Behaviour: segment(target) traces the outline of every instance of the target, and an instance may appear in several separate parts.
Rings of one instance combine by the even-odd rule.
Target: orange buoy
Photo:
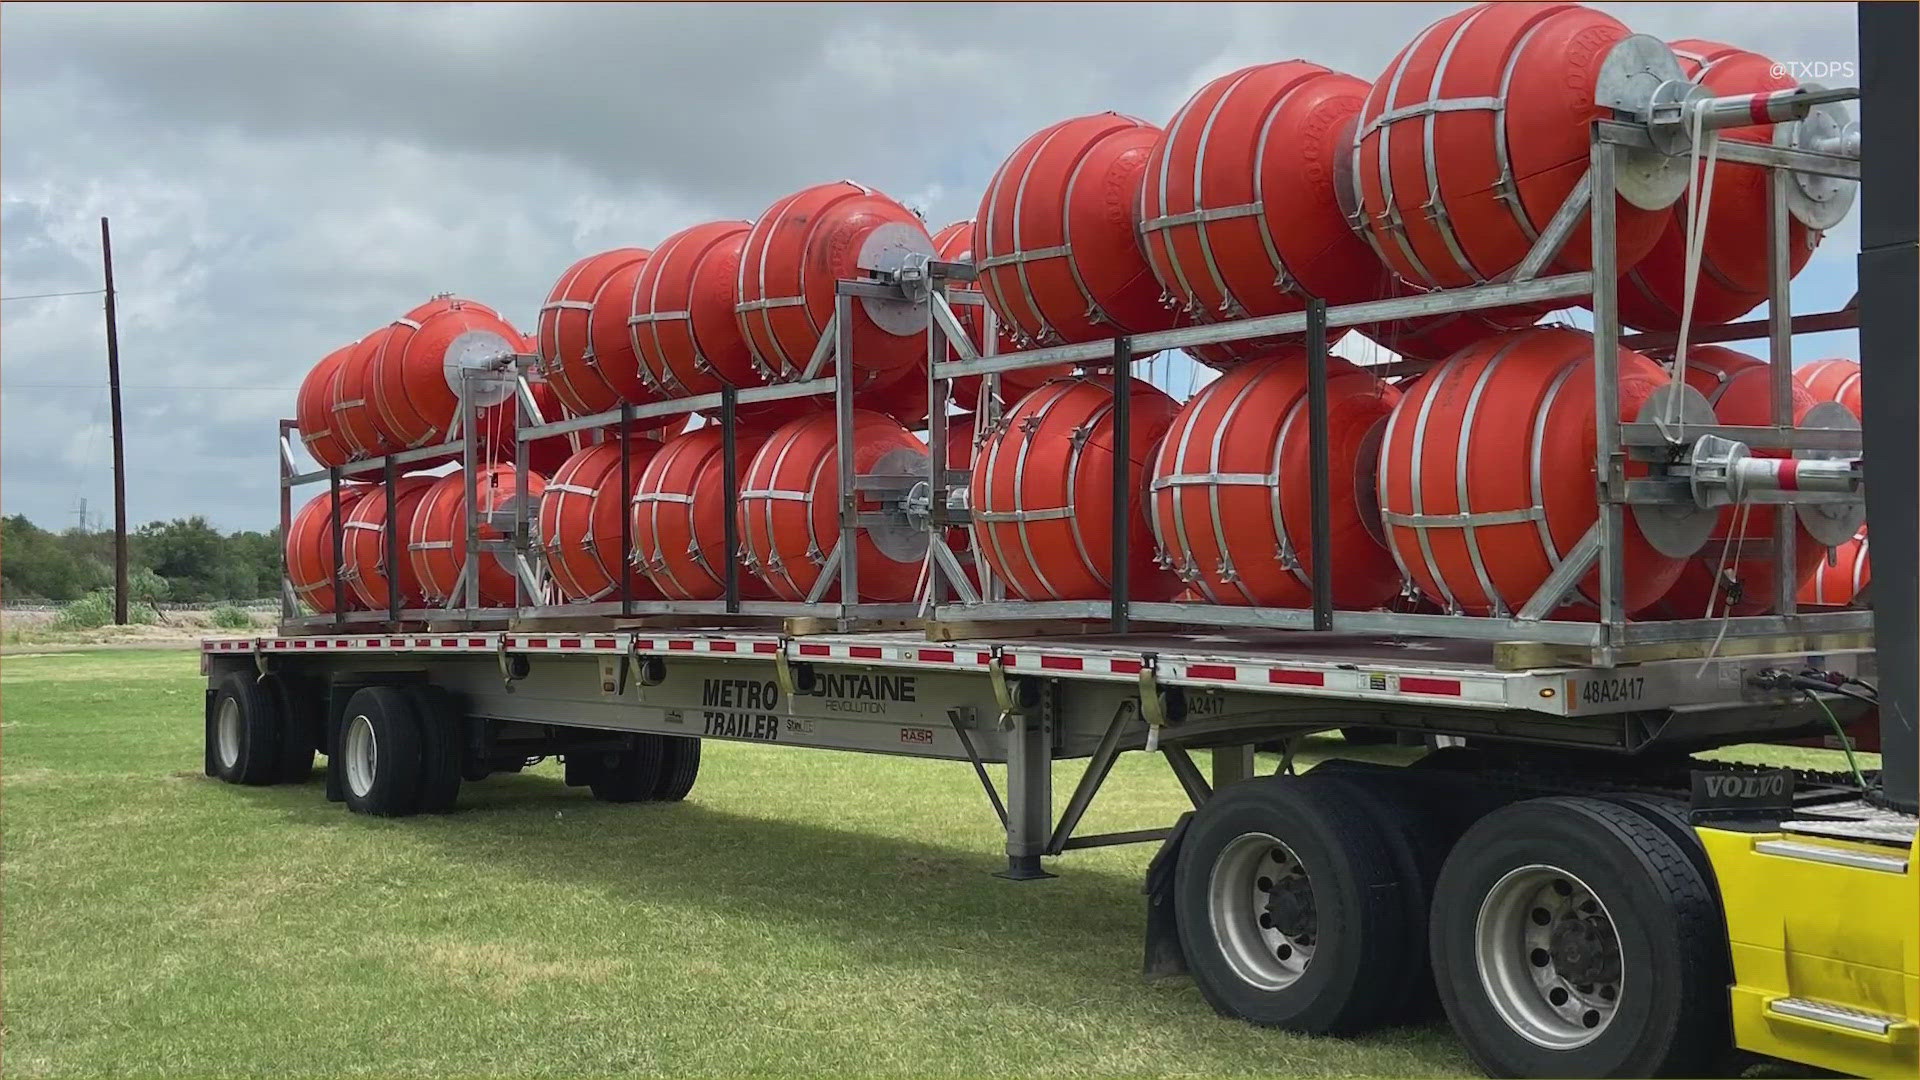
[[[366,484],[341,484],[339,491],[338,515],[334,510],[331,491],[324,492],[306,503],[290,521],[284,547],[286,575],[298,599],[312,612],[322,614],[355,609],[357,605],[350,589],[343,597],[333,588],[335,522],[349,516],[371,489]]]
[[[1766,300],[1770,207],[1765,167],[1717,162],[1696,283],[1692,318],[1695,325],[1727,323],[1747,314]],[[1686,274],[1686,240],[1692,206],[1685,194],[1673,207],[1667,224],[1650,252],[1622,277],[1618,291],[1618,309],[1623,323],[1642,330],[1678,330],[1683,305]],[[1689,39],[1670,43],[1687,76],[1717,97],[1794,88],[1797,84],[1780,65],[1761,55],[1715,42]],[[1823,234],[1788,216],[1789,270],[1795,275],[1806,265]],[[1720,131],[1720,139],[1771,145],[1775,125],[1762,124]],[[1704,184],[1704,163],[1697,183]]]
[[[516,354],[525,337],[486,305],[456,297],[440,297],[419,306],[389,326],[371,363],[371,387],[382,430],[396,448],[423,447],[446,441],[459,411],[459,390],[463,371],[485,372],[471,379],[474,409],[500,408],[501,416],[478,421],[488,426],[511,425],[516,379],[511,369],[499,369],[500,358]]]
[[[1496,334],[1531,327],[1541,313],[1535,308],[1503,308],[1492,311],[1456,312],[1391,320],[1358,328],[1365,337],[1407,359],[1439,362]],[[1410,296],[1417,292],[1400,282],[1386,290],[1390,296]]]
[[[745,221],[716,221],[695,225],[669,236],[657,246],[637,277],[630,304],[632,345],[645,378],[665,396],[682,397],[716,392],[726,385],[742,388],[764,384],[772,371],[759,364],[748,345],[734,311],[740,257],[752,224]]]
[[[1595,432],[1591,335],[1570,328],[1544,327],[1501,334],[1458,354],[1420,379],[1401,399],[1390,417],[1380,456],[1378,486],[1388,542],[1405,576],[1446,609],[1476,615],[1516,613],[1599,517],[1594,476]],[[1623,603],[1628,614],[1642,610],[1665,594],[1681,570],[1682,559],[1661,555],[1642,533],[1633,515],[1625,515]],[[1622,348],[1619,353],[1619,411],[1623,421],[1636,419],[1646,401],[1671,380],[1654,361]],[[1598,603],[1597,568],[1563,598],[1563,616]],[[1645,472],[1637,463],[1627,470],[1631,477]]]
[[[972,251],[975,223],[971,219],[948,224],[932,236],[936,258],[942,261],[968,263],[974,262]],[[1015,400],[1053,378],[1070,374],[1073,366],[1069,363],[1013,370],[1000,373],[1001,400]],[[984,313],[979,305],[957,303],[952,306],[976,351],[984,354]],[[966,376],[953,381],[949,397],[955,407],[971,411],[977,407],[981,376]],[[1002,324],[998,328],[996,353],[1017,351],[1018,346]],[[951,284],[948,292],[962,291],[978,293],[981,286],[976,282]],[[957,351],[949,349],[949,358],[958,359]]]
[[[415,513],[409,535],[408,552],[427,604],[442,604],[451,596],[463,604],[466,596],[460,575],[467,561],[466,505],[466,476],[460,469],[440,477],[426,494]],[[514,467],[490,464],[475,473],[478,538],[485,543],[508,538],[490,519],[495,515],[512,515],[518,492]],[[512,555],[503,551],[481,551],[477,571],[481,607],[512,607],[517,595]],[[529,472],[526,496],[531,503],[537,501],[545,486],[545,479]]]
[[[1687,559],[1680,575],[1652,614],[1662,618],[1689,619],[1771,613],[1778,567],[1772,552],[1776,513],[1772,506],[1723,507],[1705,545]],[[1768,365],[1754,357],[1711,344],[1688,349],[1686,382],[1706,397],[1721,424],[1765,426],[1772,422],[1771,394]],[[1802,582],[1811,576],[1826,550],[1801,528],[1795,544],[1794,582]],[[1817,402],[1797,383],[1793,388],[1792,422],[1798,426]],[[1783,451],[1755,450],[1756,457],[1782,457]]]
[[[1379,298],[1385,279],[1378,258],[1350,228],[1336,192],[1336,175],[1369,88],[1367,82],[1305,61],[1290,60],[1247,67],[1212,80],[1185,103],[1155,144],[1144,175],[1140,229],[1153,275],[1197,323],[1299,312],[1313,296],[1335,306]],[[1209,359],[1259,357],[1279,343],[1270,340],[1221,343],[1204,349]]]
[[[1815,361],[1795,368],[1794,378],[1817,401],[1838,401],[1857,419],[1862,419],[1862,389],[1860,365],[1856,361],[1840,358],[1832,358]]]
[[[839,451],[835,444],[836,417],[829,412],[795,419],[775,430],[752,458],[742,488],[738,514],[748,565],[780,600],[805,600],[839,541]],[[865,602],[899,602],[912,600],[925,556],[927,533],[904,523],[896,527],[870,527],[860,530],[856,554],[858,597]],[[891,418],[866,410],[855,410],[852,453],[855,474],[925,472],[926,447]],[[863,494],[857,501],[862,512],[879,511],[879,502]],[[830,585],[826,600],[838,600],[840,585]]]
[[[386,484],[373,484],[355,504],[344,525],[342,581],[349,586],[360,607],[381,611],[389,609],[389,582],[386,572],[386,546],[389,529]],[[392,530],[397,537],[396,570],[400,608],[419,608],[423,599],[420,583],[407,552],[407,540],[414,515],[436,478],[410,474],[394,480],[394,512]]]
[[[404,447],[394,442],[377,415],[374,399],[373,363],[392,328],[388,326],[377,329],[352,346],[338,363],[329,384],[327,397],[332,417],[331,431],[347,449],[351,459],[361,459],[383,455]]]
[[[1579,5],[1559,3],[1482,3],[1437,21],[1400,52],[1372,87],[1358,122],[1353,167],[1364,235],[1387,266],[1420,288],[1459,287],[1489,281],[1515,268],[1588,168],[1590,123],[1608,112],[1596,104],[1596,82],[1608,51],[1631,32],[1613,17]],[[1617,265],[1622,273],[1646,254],[1667,224],[1668,210],[1643,210],[1622,199],[1617,211]],[[1590,224],[1582,223],[1549,266],[1560,272],[1591,268]]]
[[[623,520],[631,490],[662,446],[651,438],[633,437],[626,442],[629,489],[621,488],[621,448],[617,439],[591,444],[567,459],[541,491],[538,515],[539,535],[550,574],[567,601],[593,601],[616,594],[622,572],[626,574],[633,599],[657,599],[659,595],[649,580],[636,569],[622,544]]]
[[[892,271],[904,266],[909,256],[931,256],[933,245],[918,216],[880,192],[847,180],[807,188],[776,201],[751,228],[745,241],[736,278],[735,318],[754,356],[777,378],[795,377],[804,370],[834,312],[837,280],[867,278],[875,271]],[[858,390],[911,369],[925,370],[925,309],[902,300],[861,297],[852,302],[852,352]]]
[[[1055,380],[1024,397],[991,429],[977,451],[970,485],[974,547],[1012,594],[1024,599],[1099,599],[1112,594],[1112,492],[1114,457],[1114,378],[1088,374]],[[1128,453],[1139,482],[1129,494],[1129,596],[1142,601],[1166,600],[1181,589],[1176,575],[1155,565],[1151,531],[1141,495],[1146,489],[1153,450],[1179,408],[1172,398],[1143,380],[1129,378],[1130,406]]]
[[[587,256],[573,263],[555,284],[539,312],[538,352],[548,380],[561,404],[574,416],[594,415],[617,407],[622,395],[611,368],[600,365],[600,346],[615,322],[621,338],[626,338],[629,297],[633,278],[627,275],[625,291],[615,284],[615,277],[643,266],[650,254],[643,248],[620,248]]]
[[[494,423],[496,437],[490,453],[490,460],[511,464],[515,459],[516,425],[522,421],[529,425],[559,421],[567,417],[558,396],[539,370],[527,372],[528,390],[537,416],[522,416],[521,403],[516,397],[510,416],[514,423]],[[577,449],[573,436],[556,435],[532,440],[528,445],[528,469],[543,476],[551,476]],[[527,355],[539,355],[538,335],[523,335],[520,351]]]
[[[725,501],[723,430],[715,424],[671,437],[647,463],[631,499],[632,531],[637,567],[667,599],[698,601],[721,599],[725,594],[725,560],[731,557],[725,547],[726,514],[735,512]],[[745,488],[747,468],[768,436],[763,432],[736,427],[736,492]],[[740,598],[750,600],[774,598],[766,583],[743,569],[737,575]]]
[[[359,343],[355,342],[330,352],[312,367],[303,379],[296,398],[296,416],[302,441],[313,459],[325,468],[347,464],[353,458],[353,449],[335,429],[331,393],[339,368]]]
[[[1068,119],[1037,132],[1022,143],[994,174],[977,212],[972,249],[987,300],[1015,342],[1023,346],[1089,341],[1124,333],[1140,333],[1173,328],[1178,322],[1178,311],[1162,303],[1162,294],[1136,238],[1138,199],[1147,160],[1161,130],[1143,120],[1110,112]]]
[[[1867,530],[1864,525],[1852,539],[1834,549],[1830,561],[1825,550],[1820,548],[1821,558],[1814,573],[1802,583],[1797,599],[1799,605],[1815,607],[1842,607],[1864,603],[1871,577]]]
[[[970,472],[974,464],[980,435],[975,415],[953,415],[949,419],[945,435],[947,468],[951,471]],[[980,586],[978,571],[971,551],[972,535],[968,528],[950,528],[946,530],[948,546],[956,555],[968,581],[977,591]]]
[[[1245,362],[1203,388],[1179,410],[1158,449],[1151,470],[1151,515],[1163,561],[1206,602],[1236,605],[1301,607],[1312,604],[1311,507],[1306,354],[1300,346],[1287,346],[1264,358]],[[1364,370],[1338,358],[1328,358],[1328,423],[1333,601],[1336,607],[1359,611],[1383,605],[1400,590],[1402,578],[1384,541],[1374,484],[1380,440],[1399,392]]]

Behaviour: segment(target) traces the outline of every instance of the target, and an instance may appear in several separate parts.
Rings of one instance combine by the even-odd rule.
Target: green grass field
[[[1470,1067],[1443,1026],[1392,1031],[1354,1042],[1290,1037],[1217,1017],[1188,983],[1148,985],[1138,977],[1144,906],[1139,887],[1151,846],[1096,849],[1052,861],[1059,879],[1018,885],[989,876],[1003,865],[994,817],[966,765],[710,742],[700,782],[686,804],[608,806],[564,785],[551,765],[465,787],[457,814],[397,820],[364,819],[324,800],[320,771],[307,784],[256,789],[225,786],[201,775],[201,686],[194,652],[9,655],[0,666],[0,813],[4,820],[4,1068],[10,1076],[126,1074],[728,1074],[1053,1075],[1163,1074],[1458,1075]],[[1169,823],[1184,801],[1160,759],[1127,754],[1087,818],[1086,830]],[[1065,763],[1056,782],[1063,800],[1080,763]]]
[[[1459,1075],[1471,1067],[1443,1024],[1346,1041],[1292,1037],[1219,1018],[1185,981],[1148,986],[1138,977],[1147,845],[1080,851],[1052,861],[1059,879],[1018,885],[989,876],[1003,865],[996,822],[966,765],[710,742],[700,782],[686,804],[610,806],[564,786],[551,765],[465,787],[457,814],[396,820],[364,819],[324,800],[321,772],[303,785],[239,789],[201,775],[201,679],[192,651],[8,654],[0,668],[0,813],[4,830],[4,1065],[8,1075],[301,1074],[533,1075],[818,1073],[884,1075]],[[1125,755],[1083,825],[1086,831],[1164,826],[1184,803],[1159,757]],[[1762,756],[1834,768],[1826,752],[1774,749]],[[1080,770],[1063,763],[1055,787],[1062,802]]]

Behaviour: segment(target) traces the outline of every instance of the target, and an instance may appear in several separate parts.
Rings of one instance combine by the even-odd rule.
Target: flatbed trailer
[[[962,334],[937,265],[839,285],[838,314],[797,382],[521,427],[519,470],[528,440],[703,409],[730,420],[737,403],[831,393],[846,436],[853,406],[849,364],[821,377],[823,360],[847,351],[854,302],[919,302],[929,318],[929,416],[945,415],[951,379],[1060,362],[1125,364],[1154,350],[1305,331],[1311,384],[1324,392],[1328,330],[1390,318],[1543,301],[1588,301],[1594,313],[1599,521],[1527,604],[1495,617],[1335,611],[1319,550],[1310,610],[1130,602],[1124,573],[1109,600],[1026,605],[973,587],[942,541],[929,543],[927,590],[916,605],[861,604],[852,545],[862,527],[964,527],[957,473],[855,476],[843,453],[839,541],[806,603],[742,602],[733,565],[724,602],[550,604],[522,504],[484,541],[469,511],[467,558],[496,557],[518,574],[517,605],[481,609],[471,577],[443,609],[300,616],[288,603],[280,634],[204,643],[206,772],[234,784],[309,776],[316,752],[328,755],[327,796],[360,813],[400,815],[453,808],[461,784],[557,756],[569,783],[607,801],[679,801],[694,789],[705,739],[936,758],[970,766],[1006,833],[1007,879],[1044,880],[1077,847],[1158,843],[1145,879],[1145,974],[1188,974],[1220,1014],[1303,1033],[1347,1035],[1433,1014],[1435,998],[1476,1062],[1492,1075],[1726,1075],[1752,1053],[1860,1075],[1920,1072],[1920,843],[1916,843],[1916,575],[1916,519],[1915,430],[1914,8],[1861,6],[1862,82],[1886,137],[1855,159],[1808,125],[1789,144],[1723,144],[1723,158],[1772,169],[1768,318],[1700,331],[1695,342],[1766,337],[1776,425],[1745,429],[1689,422],[1691,431],[1800,456],[1801,480],[1823,475],[1833,488],[1772,494],[1801,511],[1851,512],[1864,457],[1877,553],[1870,611],[1798,612],[1790,585],[1774,596],[1776,614],[1664,623],[1630,620],[1621,600],[1624,515],[1670,513],[1679,532],[1703,526],[1736,463],[1675,442],[1655,423],[1621,421],[1610,398],[1615,344],[1671,355],[1672,335],[1621,335],[1612,273],[1613,194],[1686,177],[1678,103],[1652,91],[1665,46],[1640,41],[1613,82],[1617,119],[1594,124],[1592,168],[1511,279],[1460,290],[993,356],[990,313],[981,354],[945,336]],[[1868,174],[1858,302],[1836,312],[1791,316],[1785,242],[1789,199],[1829,196]],[[1857,324],[1869,382],[1864,432],[1788,425],[1793,335]],[[1079,825],[1121,752],[1157,754],[1194,808],[1158,829],[1087,835]],[[1813,737],[1882,748],[1884,771],[1820,774],[1701,761],[1696,750]],[[1292,756],[1301,736],[1330,730],[1433,747],[1404,768],[1334,758],[1296,776]],[[476,454],[467,438],[313,474],[297,471],[283,421],[282,498],[295,485],[382,475],[412,462]],[[1538,276],[1583,219],[1592,222],[1593,271]],[[1588,572],[1600,583],[1599,609],[1588,623],[1542,617]],[[1056,815],[1055,762],[1086,762]],[[1792,552],[1794,515],[1779,513],[1775,552]],[[1807,89],[1798,106],[1832,104],[1855,92]],[[1280,751],[1278,772],[1256,776],[1256,746]],[[1629,459],[1666,472],[1658,482],[1626,479]],[[1318,493],[1312,542],[1327,544],[1325,492]],[[1779,98],[1759,95],[1724,114],[1743,117]],[[933,424],[928,459],[945,462],[942,425]],[[858,510],[855,490],[887,504],[885,515]],[[1111,564],[1127,564],[1120,527]],[[1136,479],[1116,467],[1116,495]]]

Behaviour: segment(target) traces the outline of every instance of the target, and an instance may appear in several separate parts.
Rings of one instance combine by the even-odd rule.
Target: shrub
[[[212,624],[215,628],[234,630],[251,629],[254,624],[252,617],[248,611],[234,604],[223,604],[213,609],[210,616]]]
[[[114,596],[110,589],[97,589],[78,599],[65,604],[60,610],[53,624],[56,628],[68,630],[96,629],[112,624],[114,616]],[[129,624],[145,625],[155,623],[155,613],[152,607],[129,603]]]

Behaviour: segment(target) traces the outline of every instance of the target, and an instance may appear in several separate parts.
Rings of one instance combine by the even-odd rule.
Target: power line
[[[6,297],[0,297],[0,302],[90,295],[101,295],[105,293],[105,289],[78,290],[77,291],[22,295]]]
[[[122,384],[122,389],[146,391],[174,391],[287,392],[298,391],[298,386],[216,386],[194,385],[146,385]],[[10,380],[0,381],[0,389],[22,388],[45,389],[100,389],[94,384],[21,382]]]

